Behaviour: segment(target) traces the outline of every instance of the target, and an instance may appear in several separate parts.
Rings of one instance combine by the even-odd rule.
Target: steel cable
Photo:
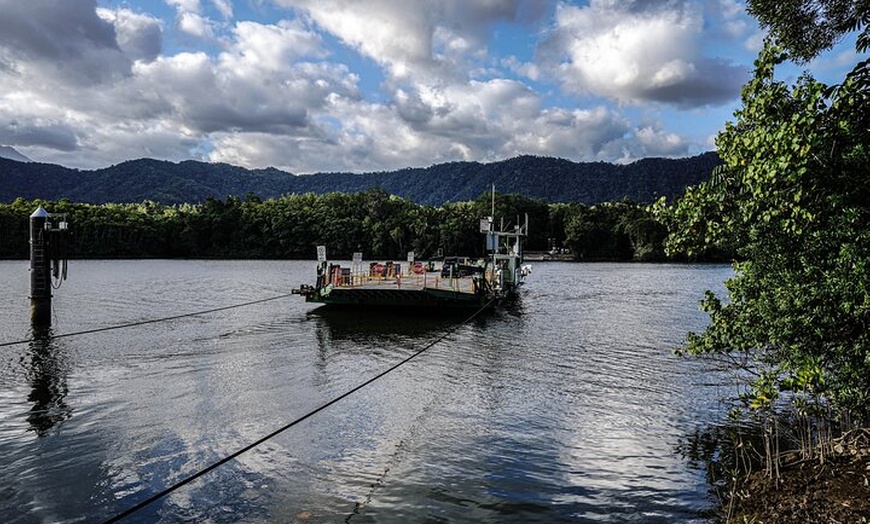
[[[103,524],[111,524],[119,521],[127,517],[213,470],[311,417],[394,371],[423,353],[445,339],[460,327],[477,317],[494,303],[496,299],[492,299],[473,314],[421,349],[394,365],[348,391],[250,444],[249,444],[218,461],[196,472],[107,520]]]
[[[108,331],[144,325],[213,313],[262,303],[290,297],[293,294],[285,294],[243,303],[183,314],[122,324],[67,333],[52,335],[52,338],[64,338]],[[39,338],[31,338],[29,339],[0,343],[0,347],[5,347],[35,342]]]

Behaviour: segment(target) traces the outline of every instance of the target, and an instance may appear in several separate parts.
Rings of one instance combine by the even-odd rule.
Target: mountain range
[[[475,199],[495,186],[500,193],[513,193],[550,202],[577,202],[591,205],[602,202],[628,200],[640,203],[651,202],[660,196],[677,197],[689,186],[708,179],[713,169],[720,161],[716,153],[709,152],[697,156],[679,159],[651,158],[624,165],[600,162],[580,163],[551,157],[521,156],[493,163],[461,162],[442,163],[425,168],[409,168],[386,172],[296,175],[273,168],[251,170],[226,164],[185,161],[179,163],[150,159],[131,160],[104,169],[81,170],[50,164],[22,161],[0,157],[0,202],[10,202],[16,198],[56,200],[63,198],[82,203],[132,203],[151,200],[165,204],[198,203],[209,197],[222,198],[230,195],[242,198],[252,195],[265,199],[292,193],[358,192],[376,187],[419,204],[433,205]]]
[[[0,158],[15,160],[21,162],[30,162],[33,161],[20,153],[15,149],[13,147],[0,145]]]

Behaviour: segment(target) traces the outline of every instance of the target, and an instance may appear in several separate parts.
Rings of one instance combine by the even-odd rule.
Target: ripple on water
[[[444,522],[691,521],[707,503],[702,474],[687,469],[673,450],[679,438],[717,410],[717,376],[673,356],[672,349],[686,331],[702,329],[705,320],[696,307],[704,289],[720,286],[729,270],[674,266],[539,264],[516,307],[458,327],[458,319],[316,312],[297,298],[128,329],[54,340],[46,350],[22,345],[0,355],[0,513],[14,522],[103,520],[190,473],[295,420],[456,329],[402,368],[232,461],[137,516],[133,521],[290,522]],[[275,282],[303,283],[312,280],[312,264],[303,262],[79,261],[55,304],[59,333],[224,306],[277,294]],[[68,410],[63,418],[32,419],[34,407],[49,415],[54,407]],[[12,338],[27,332],[27,324],[17,321],[0,329]],[[0,263],[0,282],[9,277]]]

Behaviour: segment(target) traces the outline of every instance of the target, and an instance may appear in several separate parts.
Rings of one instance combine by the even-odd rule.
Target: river
[[[324,314],[296,296],[166,321],[71,336],[63,335],[191,313],[280,296],[302,283],[313,283],[315,263],[296,261],[135,261],[71,261],[69,279],[55,292],[51,332],[34,334],[29,322],[27,261],[0,261],[0,343],[34,340],[0,347],[0,518],[6,523],[101,522],[312,411],[427,346],[431,347],[406,365],[126,518],[123,522],[356,522],[361,523],[704,522],[699,512],[711,506],[703,471],[692,467],[674,449],[689,433],[722,416],[723,381],[703,363],[672,354],[687,332],[703,330],[707,318],[697,307],[705,289],[721,290],[732,269],[716,265],[677,265],[537,263],[516,305],[470,321],[378,312]]]

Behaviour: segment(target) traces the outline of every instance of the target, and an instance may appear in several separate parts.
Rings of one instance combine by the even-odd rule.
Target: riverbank
[[[774,479],[759,471],[751,475],[734,490],[732,499],[722,501],[724,522],[765,524],[808,523],[870,523],[870,428],[862,428],[851,432],[836,441],[827,453],[823,462],[817,458],[810,460],[801,460],[796,456],[786,458],[780,469],[779,479]]]

